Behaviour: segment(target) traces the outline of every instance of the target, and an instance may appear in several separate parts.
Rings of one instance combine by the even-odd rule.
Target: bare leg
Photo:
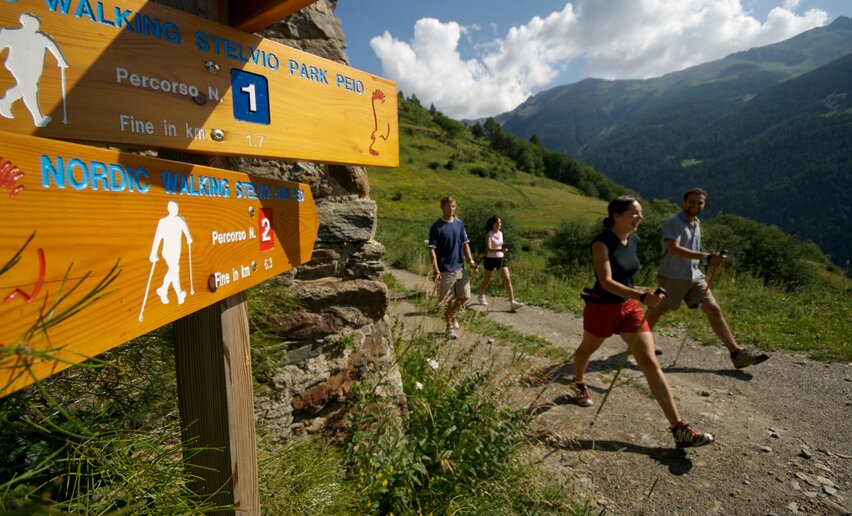
[[[479,286],[478,293],[480,295],[484,295],[485,290],[487,286],[490,281],[491,277],[493,271],[485,270],[481,281]]]
[[[742,349],[737,343],[726,321],[718,304],[705,301],[700,304],[702,309],[706,315],[713,330],[716,335],[723,343],[730,353]]]
[[[676,425],[681,419],[666,379],[654,353],[654,340],[651,332],[641,332],[634,342],[634,334],[622,334],[623,340],[629,344],[633,342],[631,351],[646,378],[652,394],[662,409],[671,426]]]
[[[506,267],[501,268],[501,273],[502,279],[510,301],[514,301],[515,298],[512,284],[509,269]]]
[[[583,383],[583,377],[592,354],[598,349],[605,339],[596,336],[584,330],[582,342],[574,354],[573,362],[574,368],[574,378],[577,383]]]
[[[647,311],[647,318],[646,320],[652,330],[653,330],[659,320],[668,310],[659,304]]]
[[[467,300],[467,298],[463,298],[459,299],[455,299],[452,303],[448,303],[448,308],[445,312],[445,320],[447,328],[451,328],[453,318],[455,315],[464,304]]]

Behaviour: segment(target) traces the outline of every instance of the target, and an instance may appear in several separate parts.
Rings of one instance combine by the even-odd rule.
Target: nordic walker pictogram
[[[9,49],[5,65],[17,83],[7,90],[0,100],[0,115],[6,118],[15,118],[11,108],[21,98],[32,116],[35,127],[46,127],[52,120],[51,116],[42,114],[38,101],[39,83],[44,68],[45,52],[49,51],[54,57],[60,70],[62,87],[63,123],[67,123],[67,116],[65,84],[65,70],[70,66],[53,38],[39,30],[40,19],[31,13],[22,13],[19,18],[21,28],[0,27],[0,50]]]
[[[158,251],[162,242],[162,256],[167,266],[162,285],[155,290],[163,304],[169,304],[168,290],[171,286],[177,297],[178,304],[184,304],[187,292],[181,289],[180,274],[180,264],[182,252],[182,236],[186,239],[188,251],[190,284],[190,294],[194,294],[194,288],[192,278],[192,257],[191,250],[192,238],[187,224],[184,218],[178,214],[179,210],[178,204],[174,201],[169,201],[167,207],[168,215],[159,220],[155,234],[149,258],[152,264],[147,283],[139,316],[139,321],[143,320],[145,306],[158,259]]]

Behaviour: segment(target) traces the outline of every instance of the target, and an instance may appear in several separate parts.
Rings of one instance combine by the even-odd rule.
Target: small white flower
[[[427,359],[427,364],[434,370],[438,370],[440,366],[440,364],[436,361],[435,360],[430,358],[431,359]]]
[[[414,386],[416,390],[422,390],[424,386],[423,384],[419,382],[415,382]]]

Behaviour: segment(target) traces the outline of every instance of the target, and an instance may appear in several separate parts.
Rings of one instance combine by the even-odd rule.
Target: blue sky
[[[347,43],[347,53],[353,67],[396,81],[398,86],[408,97],[414,93],[426,107],[432,104],[447,115],[458,119],[491,116],[513,109],[531,94],[588,77],[616,79],[653,77],[723,57],[731,53],[788,39],[806,30],[828,24],[838,16],[852,16],[852,0],[423,0],[339,0],[335,15],[341,19]]]

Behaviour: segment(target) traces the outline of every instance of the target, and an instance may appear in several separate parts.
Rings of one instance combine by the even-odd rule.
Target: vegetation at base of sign
[[[355,482],[345,477],[343,470],[344,460],[340,449],[328,440],[295,439],[278,446],[272,445],[261,433],[258,437],[258,466],[260,478],[260,495],[263,514],[288,515],[342,515],[357,514],[357,498],[354,486]]]
[[[211,502],[197,499],[187,486],[191,480],[181,459],[183,453],[198,452],[183,449],[177,415],[176,386],[170,329],[168,325],[100,356],[99,362],[109,367],[89,367],[90,361],[65,370],[0,400],[0,512],[25,514],[62,512],[96,514],[124,511],[135,514],[163,514],[166,507],[171,514],[188,514],[217,508]]]
[[[394,402],[377,394],[383,388],[383,380],[361,385],[354,391],[357,403],[349,422],[350,439],[345,453],[349,474],[356,482],[356,493],[359,497],[357,512],[363,514],[586,514],[588,509],[575,503],[563,487],[534,468],[524,456],[529,418],[525,410],[505,409],[505,400],[501,398],[506,386],[501,384],[499,366],[481,369],[481,356],[477,347],[448,351],[447,340],[421,333],[402,338],[402,328],[397,325],[392,338],[406,399],[406,409],[401,413],[388,405]]]
[[[385,244],[387,263],[426,276],[430,267],[425,241],[429,227],[440,215],[439,199],[446,194],[456,197],[459,216],[464,222],[474,248],[484,239],[484,213],[504,217],[513,286],[518,299],[534,305],[581,314],[580,292],[594,281],[587,245],[606,213],[606,201],[581,194],[581,189],[519,168],[516,154],[504,155],[477,126],[446,131],[444,119],[438,119],[415,100],[400,96],[400,169],[369,168],[371,195],[378,205],[377,240]],[[849,280],[852,269],[845,271],[830,262],[814,243],[801,242],[773,227],[728,214],[701,220],[704,250],[729,249],[729,258],[714,279],[713,292],[741,343],[769,349],[803,351],[820,360],[851,361],[852,353],[845,324],[852,309]],[[679,206],[666,201],[643,198],[645,219],[639,228],[643,268],[636,280],[642,285],[653,285],[660,254],[660,226],[666,217],[679,211]],[[689,326],[692,337],[702,342],[718,344],[706,321],[695,325],[688,310],[678,310],[664,317],[655,331],[674,334]],[[490,281],[486,294],[503,295],[501,281]],[[453,161],[453,168],[440,165]]]

